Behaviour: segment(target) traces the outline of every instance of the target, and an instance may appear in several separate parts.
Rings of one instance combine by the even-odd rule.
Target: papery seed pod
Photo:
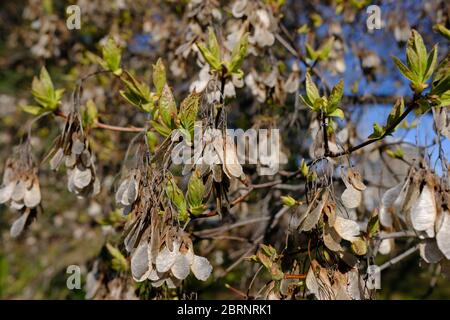
[[[0,188],[0,204],[6,203],[7,202],[11,199],[13,192],[15,188],[16,182],[14,181],[15,182],[10,182],[6,185]]]
[[[435,233],[434,227],[436,219],[437,211],[434,192],[431,188],[425,185],[418,199],[415,204],[411,210],[411,219],[414,229],[418,231],[425,231],[429,237],[434,237]]]
[[[345,190],[341,196],[342,203],[343,203],[345,207],[350,209],[358,207],[361,202],[362,197],[362,193],[358,190],[353,187],[354,186],[350,186],[345,189]]]
[[[59,167],[61,163],[64,158],[64,151],[62,148],[58,148],[57,150],[52,157],[50,161],[50,166],[52,170],[57,170]]]
[[[88,142],[82,130],[81,122],[76,111],[72,111],[67,117],[65,128],[59,138],[55,149],[57,150],[50,161],[50,165],[53,170],[57,169],[63,160],[67,169],[67,187],[69,191],[80,197],[87,197],[97,194],[100,190],[100,182],[96,176],[94,164],[94,157],[91,153],[89,147]]]
[[[41,195],[39,183],[37,179],[33,179],[34,181],[30,189],[27,189],[25,193],[24,200],[24,204],[29,208],[33,208],[37,206],[38,206],[41,201]]]

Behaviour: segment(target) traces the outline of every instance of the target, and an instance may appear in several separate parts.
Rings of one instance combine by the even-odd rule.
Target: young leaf
[[[231,56],[231,60],[227,67],[228,69],[228,73],[239,73],[240,68],[244,59],[245,59],[247,53],[248,43],[248,33],[245,33],[240,40],[235,46],[232,51]]]
[[[106,246],[109,253],[111,254],[112,258],[112,267],[115,271],[120,272],[126,272],[128,269],[128,263],[126,259],[120,251],[116,248],[111,245],[112,244],[107,243]]]
[[[23,111],[31,114],[36,116],[41,114],[46,111],[45,110],[45,109],[40,106],[28,105],[20,105],[20,107]]]
[[[160,134],[165,137],[167,137],[171,134],[172,130],[165,125],[163,124],[161,124],[153,120],[150,120],[150,123],[155,130]]]
[[[306,43],[305,45],[306,51],[306,55],[307,59],[314,61],[317,59],[318,55],[318,54],[312,47],[309,43]]]
[[[193,208],[198,207],[202,205],[202,202],[205,191],[205,187],[202,181],[197,172],[193,172],[189,180],[188,187],[187,200],[190,207]]]
[[[369,221],[367,227],[367,233],[369,237],[373,237],[380,229],[380,223],[378,214],[372,216]]]
[[[335,110],[331,112],[326,114],[329,117],[337,117],[343,119],[345,116],[342,109],[338,108],[336,109]],[[328,127],[332,128],[331,126]]]
[[[129,73],[126,70],[125,73],[129,80],[125,79],[126,78],[121,78],[125,84],[127,89],[126,91],[119,91],[122,97],[126,100],[131,104],[137,107],[142,111],[146,112],[150,112],[153,106],[152,104],[153,100],[153,95],[151,92],[149,87],[144,83],[140,82],[136,79]]]
[[[422,81],[425,82],[430,78],[433,73],[435,69],[437,60],[437,55],[438,47],[439,46],[435,45],[429,54],[427,60],[427,64],[424,76],[423,77]]]
[[[210,66],[212,70],[216,71],[220,71],[221,69],[221,61],[215,57],[213,53],[203,44],[202,43],[198,43],[197,46],[205,60]]]
[[[415,51],[417,54],[419,60],[420,70],[420,74],[423,76],[427,66],[427,58],[428,58],[427,54],[427,50],[423,41],[422,37],[417,31],[413,29],[412,32],[412,36],[414,40],[414,43]]]
[[[220,49],[219,44],[214,31],[212,27],[209,27],[208,37],[208,48],[213,56],[219,61],[221,61]]]
[[[158,95],[160,95],[166,83],[166,74],[165,67],[161,59],[162,58],[158,58],[157,62],[153,67],[153,83],[156,89],[157,96]]]
[[[334,39],[334,37],[330,37],[321,45],[317,51],[318,51],[318,59],[322,61],[327,59],[333,47]]]
[[[393,61],[402,74],[408,79],[413,82],[417,81],[417,75],[415,74],[406,66],[396,57],[392,57]]]
[[[98,111],[94,101],[91,99],[89,99],[86,104],[86,105],[82,110],[82,120],[84,125],[88,127],[89,127],[96,123],[98,118]]]
[[[281,196],[281,201],[283,204],[284,205],[290,207],[294,206],[297,203],[295,199],[290,196]]]
[[[166,83],[162,91],[161,96],[159,100],[159,111],[162,119],[165,125],[170,128],[173,128],[173,120],[175,120],[177,115],[177,109],[175,101],[172,92],[170,88]]]
[[[440,24],[436,24],[433,29],[438,32],[448,40],[450,40],[450,30],[445,27],[444,25]]]
[[[386,127],[389,127],[397,121],[399,117],[403,114],[404,110],[404,102],[403,97],[397,99],[388,117]]]
[[[177,209],[179,214],[178,219],[181,221],[186,221],[188,217],[187,207],[186,202],[184,196],[182,192],[177,185],[173,177],[170,177],[167,183],[166,188],[166,193],[168,197],[172,203]]]
[[[185,98],[181,104],[180,108],[179,117],[182,127],[188,131],[193,138],[195,121],[196,120],[199,107],[201,94],[193,92],[188,95],[190,96]]]
[[[306,82],[306,95],[307,99],[305,99],[311,107],[314,107],[316,100],[320,98],[319,92],[316,86],[312,80],[310,74],[308,73],[307,72],[305,80]]]
[[[34,77],[32,83],[32,94],[35,100],[38,104],[43,109],[40,113],[47,111],[53,111],[57,108],[64,91],[64,89],[55,90],[51,79],[45,67],[42,67],[40,73],[39,78]],[[33,108],[27,108],[28,112],[30,111],[37,112],[37,109]]]
[[[340,80],[333,88],[329,98],[328,101],[327,112],[331,113],[333,112],[338,108],[342,98],[343,94],[344,84],[343,80]]]
[[[307,177],[309,173],[309,168],[307,164],[304,160],[305,159],[302,159],[300,167],[300,171],[301,171],[303,177]]]
[[[373,132],[369,137],[369,139],[378,139],[382,137],[384,133],[384,128],[379,125],[378,123],[374,123],[373,128],[374,131]]]
[[[120,76],[122,72],[122,69],[120,68],[121,56],[121,49],[112,38],[108,38],[106,44],[102,47],[102,51],[103,59],[106,63],[106,69],[114,73],[115,75]]]

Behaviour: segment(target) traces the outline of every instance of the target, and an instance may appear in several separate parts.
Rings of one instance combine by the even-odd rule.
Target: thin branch
[[[419,248],[419,245],[415,245],[415,246],[407,250],[401,254],[388,261],[379,267],[379,272],[383,271],[393,265],[399,262],[405,258],[416,252]]]
[[[327,129],[326,116],[324,112],[322,110],[321,114],[321,118],[323,133],[324,145],[325,151],[325,155],[330,154],[328,139]]]
[[[380,137],[372,139],[367,140],[356,146],[348,148],[349,149],[336,153],[329,152],[325,154],[325,157],[329,157],[333,158],[338,157],[345,155],[348,155],[375,142],[383,139],[394,131],[397,126],[415,109],[417,105],[417,101],[419,97],[415,95],[412,101],[408,105],[405,111],[397,118],[395,122],[388,126],[385,131]]]
[[[398,231],[400,232],[395,232],[383,234],[380,234],[377,238],[380,240],[390,239],[399,238],[411,237],[415,237],[418,235],[413,231]]]
[[[125,127],[112,125],[103,123],[99,121],[97,121],[93,126],[94,129],[102,129],[119,132],[135,132],[133,133],[140,132],[141,132],[147,129],[145,128],[131,126],[133,127]],[[55,115],[62,118],[67,119],[67,115],[58,110],[54,112]]]

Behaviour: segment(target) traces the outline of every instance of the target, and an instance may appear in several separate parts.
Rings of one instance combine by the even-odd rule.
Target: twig
[[[388,135],[392,133],[395,129],[408,115],[410,113],[415,109],[417,105],[417,101],[420,96],[415,95],[412,101],[408,105],[408,106],[401,116],[397,118],[395,122],[390,125],[380,137],[372,139],[367,140],[356,146],[351,147],[346,150],[336,153],[328,152],[330,153],[325,153],[325,157],[330,157],[332,158],[350,154],[375,142],[384,139]]]
[[[146,128],[137,127],[131,126],[133,127],[124,127],[106,124],[99,121],[98,121],[94,123],[93,128],[96,129],[102,129],[114,131],[119,132],[135,132],[133,133],[140,132],[146,130]],[[67,119],[67,115],[58,110],[54,112],[55,115],[62,118]]]
[[[408,237],[415,237],[418,235],[413,231],[398,231],[400,232],[395,232],[383,234],[380,234],[377,238],[380,240],[390,239]]]
[[[301,280],[306,279],[306,275],[304,274],[285,274],[284,278],[287,279],[296,279]]]
[[[415,246],[407,250],[401,254],[393,258],[385,263],[379,267],[379,272],[383,271],[389,267],[399,262],[410,255],[417,251],[419,249],[419,245],[415,245]]]
[[[238,296],[246,299],[247,297],[247,295],[241,291],[235,288],[234,288],[228,284],[225,284],[225,287]]]
[[[322,109],[321,115],[321,119],[323,132],[324,145],[325,151],[325,155],[330,154],[329,146],[328,142],[327,125],[326,120],[326,116]]]
[[[266,216],[267,217],[262,217],[245,220],[229,225],[219,226],[221,227],[213,228],[199,231],[192,233],[196,236],[200,236],[200,237],[209,235],[210,236],[211,236],[215,233],[220,232],[220,233],[232,230],[232,229],[244,226],[255,223],[263,222],[268,220],[271,218]]]

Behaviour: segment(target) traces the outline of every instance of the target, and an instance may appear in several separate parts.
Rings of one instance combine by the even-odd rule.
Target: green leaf
[[[188,217],[188,214],[186,202],[184,196],[182,192],[177,185],[173,177],[170,177],[166,185],[166,193],[168,197],[172,203],[177,209],[179,214],[178,217],[179,221],[186,221]]]
[[[165,137],[167,137],[171,134],[172,130],[165,125],[163,124],[161,124],[153,120],[150,120],[150,123],[155,130],[160,134]]]
[[[334,39],[334,37],[330,37],[321,45],[317,51],[318,51],[318,59],[322,61],[327,59],[333,47]]]
[[[312,80],[310,74],[308,73],[307,72],[305,80],[306,84],[306,98],[307,104],[313,107],[317,99],[321,98],[320,97],[318,89]]]
[[[38,105],[44,109],[42,112],[48,111],[52,111],[56,110],[64,93],[64,89],[59,89],[55,91],[52,81],[45,67],[42,67],[40,73],[39,78],[34,77],[32,81],[32,94],[34,98]],[[30,111],[36,112],[36,110],[33,111],[33,108],[28,108],[29,112]]]
[[[147,141],[150,152],[152,152],[153,153],[156,149],[158,142],[158,141],[157,137],[155,133],[151,131],[147,131],[146,135],[147,137]]]
[[[120,251],[116,248],[111,245],[112,244],[107,243],[106,245],[107,249],[112,257],[112,267],[115,271],[120,272],[126,272],[128,269],[128,263],[126,259]]]
[[[378,139],[382,137],[384,133],[384,128],[377,123],[374,123],[373,128],[374,131],[373,132],[369,137],[369,139]]]
[[[196,171],[194,171],[191,176],[189,180],[188,186],[187,199],[188,203],[191,208],[199,207],[201,206],[205,191],[205,187],[199,175]]]
[[[108,70],[108,66],[106,62],[102,58],[95,54],[91,52],[86,52],[86,56],[88,60],[89,60],[93,63],[100,65],[104,70]]]
[[[148,85],[135,79],[133,75],[132,75],[125,70],[125,74],[129,80],[128,80],[123,77],[120,79],[126,84],[126,91],[120,91],[121,96],[125,99],[131,104],[137,107],[142,111],[146,112],[150,112],[153,106],[153,95]]]
[[[327,112],[333,113],[331,112],[333,112],[338,108],[343,96],[344,83],[341,79],[333,88],[328,101]]]
[[[89,99],[86,104],[86,105],[82,110],[82,118],[84,126],[88,127],[91,126],[97,122],[98,118],[98,111],[94,101],[91,99]]]
[[[158,95],[160,95],[167,81],[166,78],[166,74],[165,67],[161,59],[162,58],[158,58],[157,62],[153,67],[153,83],[156,89],[157,96]]]
[[[343,119],[345,116],[343,110],[339,108],[336,109],[332,112],[331,113],[327,113],[327,116],[330,117],[337,117]]]
[[[264,253],[268,256],[273,260],[274,259],[278,257],[276,249],[272,246],[270,245],[260,244],[260,247]]]
[[[424,75],[422,81],[425,82],[430,78],[434,71],[436,66],[437,60],[437,55],[438,47],[436,44],[431,51],[428,56],[426,70]]]
[[[366,254],[367,252],[367,245],[365,241],[362,239],[358,238],[352,242],[351,247],[353,252],[357,255],[362,256]]]
[[[435,84],[430,93],[431,94],[435,95],[440,96],[444,93],[450,90],[450,74],[447,74],[445,78],[441,79],[438,83]]]
[[[450,90],[450,55],[447,55],[439,65],[433,75],[432,88],[430,95],[434,95],[441,96],[449,90]]]
[[[189,94],[189,96],[184,99],[180,106],[179,118],[181,123],[182,127],[187,130],[192,138],[194,134],[194,128],[195,122],[199,108],[201,94],[193,92]]]
[[[410,69],[401,62],[397,57],[393,56],[392,58],[394,63],[403,75],[404,76],[408,79],[413,82],[417,81],[417,75],[413,73]]]
[[[295,199],[290,196],[281,196],[281,201],[283,204],[284,205],[290,207],[295,206],[297,203]]]
[[[306,55],[307,59],[314,61],[318,58],[318,53],[314,50],[310,44],[306,43],[305,45],[306,51]]]
[[[450,90],[447,91],[440,95],[439,100],[439,106],[444,107],[449,107],[450,105]]]
[[[389,156],[396,159],[403,159],[405,154],[403,149],[398,147],[397,147],[395,151],[393,151],[390,149],[386,150],[386,152],[388,155]]]
[[[221,57],[219,44],[214,31],[212,27],[209,27],[208,30],[208,48],[212,55],[219,61],[221,61]]]
[[[369,220],[367,228],[367,233],[369,237],[373,237],[380,229],[380,223],[378,214],[377,214],[373,216]]]
[[[220,71],[221,69],[221,61],[215,57],[213,53],[203,44],[202,43],[198,43],[197,46],[205,60],[210,66],[212,70],[216,71]]]
[[[161,96],[159,100],[159,111],[162,119],[165,125],[170,128],[174,128],[174,121],[177,115],[177,109],[175,101],[171,89],[166,83],[162,91]]]
[[[428,57],[426,48],[422,37],[416,30],[412,29],[412,36],[414,40],[414,43],[415,51],[417,54],[419,61],[420,69],[421,73],[419,74],[423,75],[427,67],[427,59]]]
[[[121,49],[111,37],[109,37],[106,43],[102,48],[102,51],[103,59],[106,63],[106,70],[113,72],[115,75],[119,76],[123,72],[120,68],[121,58]]]
[[[412,72],[412,73],[416,75],[419,80],[422,76],[421,64],[418,56],[414,49],[410,47],[409,46],[406,50],[407,65],[408,67]]]
[[[302,159],[300,167],[300,171],[301,171],[303,177],[307,177],[309,173],[309,168],[307,164],[304,160],[305,159]]]
[[[433,86],[443,79],[449,74],[450,74],[450,54],[447,54],[447,55],[439,64],[436,70],[433,75],[433,82],[432,80]]]
[[[20,105],[20,107],[23,111],[31,114],[37,116],[35,115],[39,115],[45,112],[45,109],[40,106],[28,105]]]
[[[233,49],[231,54],[231,58],[230,62],[227,67],[228,69],[228,73],[240,73],[240,68],[247,54],[248,42],[248,33],[245,33],[241,38],[239,42],[237,43]]]
[[[450,30],[445,27],[444,25],[440,24],[436,24],[433,29],[439,33],[443,36],[448,40],[450,40]]]
[[[404,102],[403,97],[397,99],[388,117],[386,127],[389,127],[396,122],[403,113],[404,111]]]
[[[302,26],[297,29],[297,33],[301,34],[309,32],[309,28],[307,24],[303,24]]]
[[[52,95],[54,91],[54,87],[51,79],[50,76],[45,67],[42,67],[40,73],[40,79],[39,77],[40,82],[42,85],[42,87],[44,95],[48,96],[52,96]]]

